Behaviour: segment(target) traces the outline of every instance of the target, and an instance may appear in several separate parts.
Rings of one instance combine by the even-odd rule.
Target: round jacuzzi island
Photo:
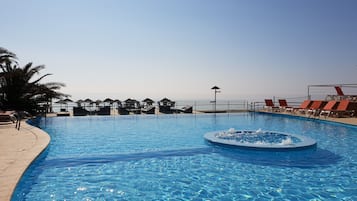
[[[219,131],[206,133],[204,136],[206,140],[212,143],[220,145],[225,145],[232,146],[240,148],[257,149],[268,150],[279,150],[283,151],[290,150],[295,150],[311,148],[316,146],[316,141],[313,139],[305,136],[294,134],[285,133],[273,131],[264,131],[260,129],[255,131],[249,130],[236,130],[232,128],[226,131]]]

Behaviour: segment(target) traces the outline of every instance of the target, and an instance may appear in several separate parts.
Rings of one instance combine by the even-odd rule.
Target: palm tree
[[[13,65],[17,65],[17,58],[15,54],[11,52],[4,48],[0,47],[0,67],[3,72],[5,72],[10,71],[13,67]]]
[[[3,94],[0,98],[1,108],[6,109],[25,110],[29,112],[36,113],[41,105],[47,105],[54,98],[58,98],[58,99],[69,96],[58,92],[60,88],[66,86],[62,83],[54,82],[43,84],[39,82],[51,74],[46,74],[36,79],[33,77],[46,67],[43,65],[35,66],[33,67],[31,62],[27,64],[22,68],[17,67],[17,61],[15,65],[14,62],[15,55],[3,48],[0,48],[0,54],[1,58],[0,63],[2,72],[0,74],[2,80],[0,88],[0,94]]]

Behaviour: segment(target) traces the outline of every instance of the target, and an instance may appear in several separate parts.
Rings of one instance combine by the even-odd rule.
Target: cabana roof
[[[164,98],[158,102],[174,102],[169,99],[165,97],[166,98]]]
[[[142,102],[149,103],[151,103],[151,104],[155,102],[151,99],[149,98],[144,99]]]
[[[111,98],[107,98],[102,102],[113,103],[114,102]]]

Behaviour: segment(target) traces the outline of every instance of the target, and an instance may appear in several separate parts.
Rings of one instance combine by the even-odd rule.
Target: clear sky
[[[16,53],[22,66],[31,61],[36,65],[44,64],[47,68],[41,72],[54,74],[45,81],[60,81],[67,85],[61,92],[71,94],[73,99],[93,98],[93,99],[110,97],[122,100],[130,97],[140,99],[146,97],[157,99],[168,97],[172,99],[211,99],[213,95],[211,87],[215,85],[219,86],[222,92],[217,96],[222,99],[245,99],[270,97],[274,96],[287,97],[306,95],[308,84],[357,83],[357,0],[125,0],[26,0],[0,0],[1,10],[0,46]]]

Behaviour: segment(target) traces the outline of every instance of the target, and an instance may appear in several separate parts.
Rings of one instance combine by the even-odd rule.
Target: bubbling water
[[[316,141],[306,136],[301,135],[284,133],[272,131],[265,131],[261,129],[253,130],[238,130],[231,128],[225,131],[211,132],[205,134],[205,139],[210,142],[221,145],[228,145],[245,148],[263,149],[286,150],[304,149],[314,147],[316,146]]]
[[[246,130],[242,131],[238,131],[233,128],[231,128],[226,131],[223,131],[216,134],[216,137],[221,139],[228,140],[233,140],[238,142],[239,143],[251,144],[264,145],[268,145],[272,144],[279,145],[293,145],[297,143],[302,141],[296,137],[287,134],[277,133],[278,132],[263,131],[260,127],[258,130],[254,131],[248,131]]]

